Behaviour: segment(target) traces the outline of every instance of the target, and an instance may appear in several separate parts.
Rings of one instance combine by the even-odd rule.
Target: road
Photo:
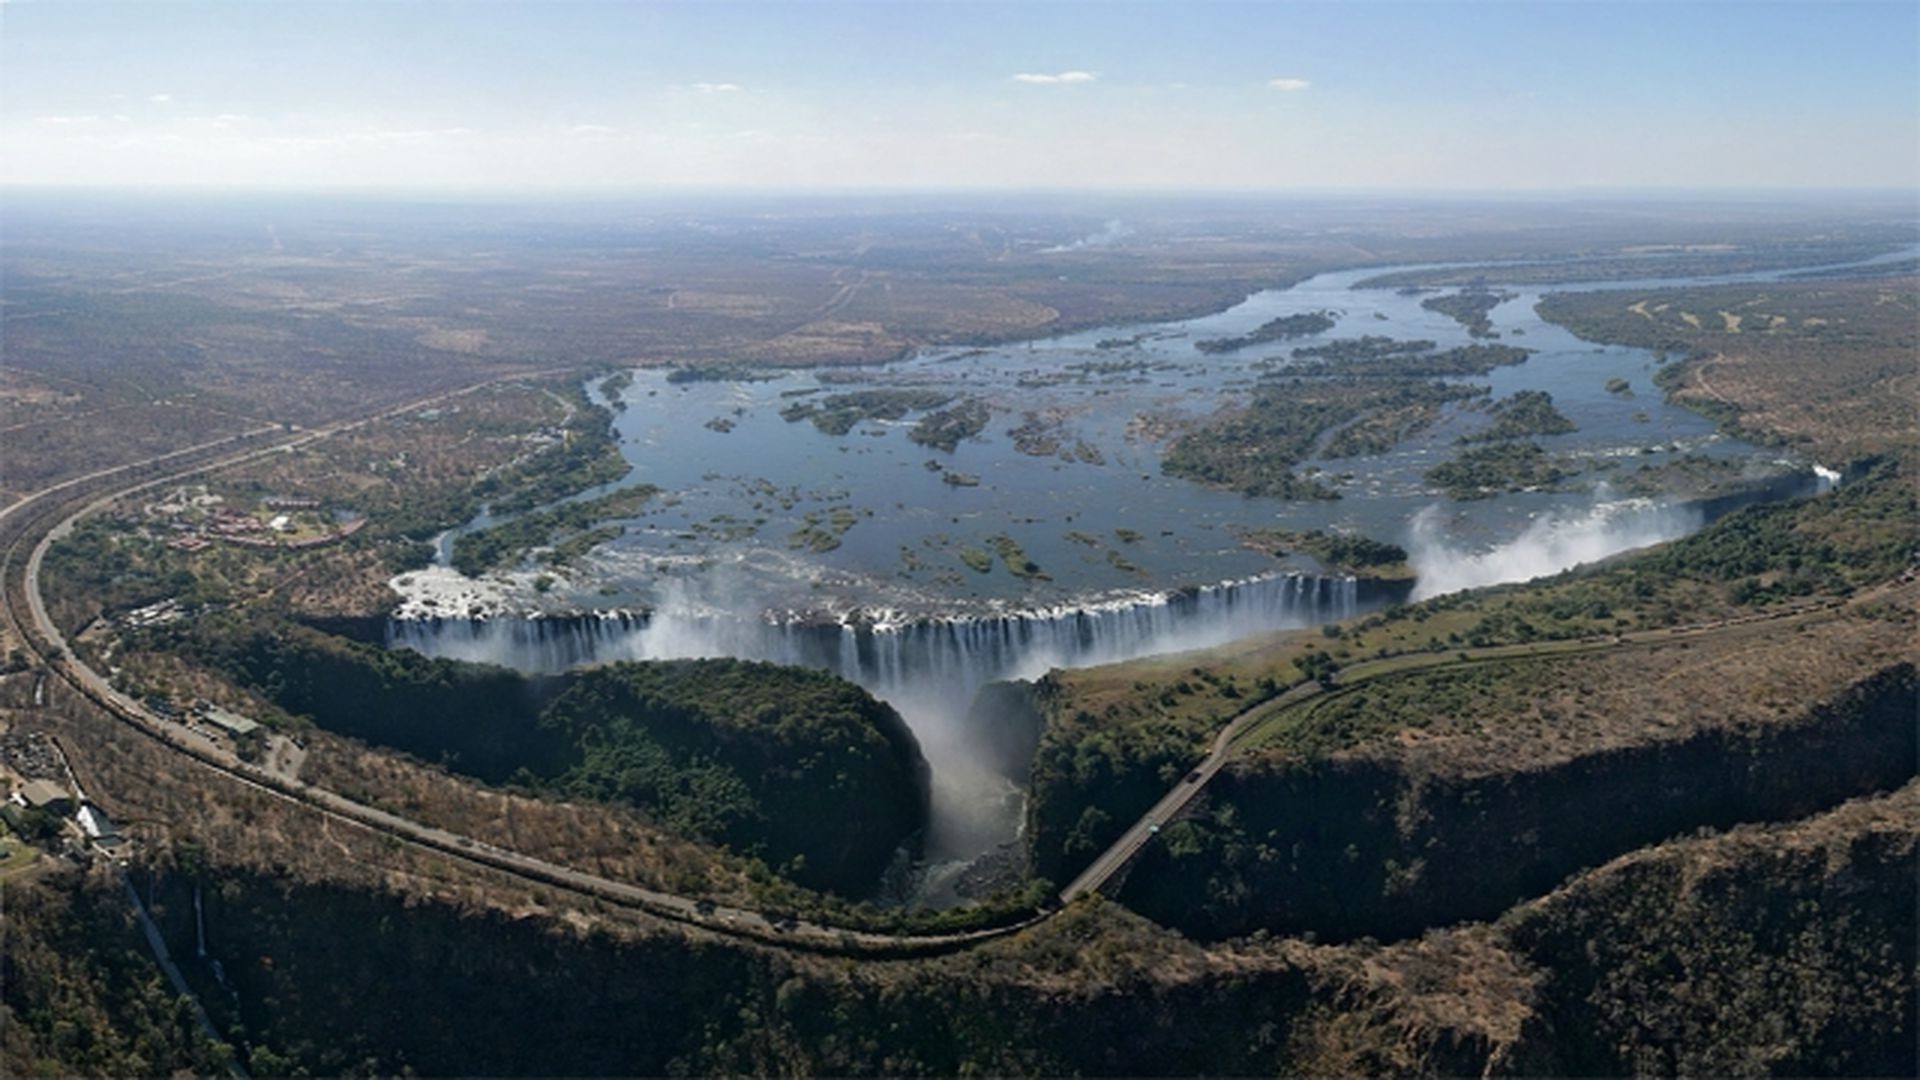
[[[331,424],[259,446],[246,439],[241,448],[225,454],[215,452],[244,440],[226,439],[70,480],[18,501],[0,512],[0,576],[5,584],[6,616],[22,639],[54,673],[112,715],[201,766],[271,797],[306,806],[332,819],[363,827],[421,849],[728,935],[829,952],[904,955],[944,951],[1012,933],[1039,920],[1041,914],[1008,926],[954,934],[898,935],[848,930],[740,908],[727,907],[609,879],[489,844],[351,800],[339,794],[241,760],[215,741],[155,714],[74,655],[46,609],[39,581],[47,551],[81,519],[130,494],[302,445],[528,373],[520,372],[399,406],[371,416]],[[27,616],[21,621],[12,586],[19,548],[33,541],[18,582]],[[132,483],[100,485],[98,481],[117,477]],[[152,475],[154,465],[183,463]]]
[[[1820,601],[1791,608],[1680,626],[1643,630],[1596,639],[1482,647],[1444,652],[1401,654],[1359,662],[1337,671],[1328,687],[1316,682],[1301,683],[1236,715],[1216,736],[1206,758],[1079,874],[1058,896],[1063,905],[1106,888],[1163,826],[1180,814],[1239,750],[1238,741],[1254,727],[1333,689],[1346,689],[1374,679],[1444,666],[1507,659],[1546,658],[1640,646],[1706,635],[1753,623],[1801,619],[1853,603],[1900,597],[1912,603],[1920,587],[1909,577],[1861,594],[1853,600]]]
[[[152,713],[73,655],[45,609],[38,578],[47,549],[80,519],[133,492],[285,450],[528,373],[518,372],[366,416],[274,440],[257,431],[68,480],[0,509],[0,581],[6,618],[47,667],[111,714],[191,760],[250,788],[425,850],[726,935],[823,952],[899,956],[950,951],[1003,937],[1041,922],[1055,912],[1046,910],[1014,924],[961,933],[928,935],[882,934],[785,919],[754,910],[723,906],[613,880],[488,844],[348,799],[340,794],[241,760],[213,741]],[[1058,894],[1062,906],[1104,889],[1164,825],[1180,814],[1230,761],[1242,736],[1256,725],[1328,691],[1319,682],[1307,682],[1242,711],[1217,734],[1205,758]],[[1336,688],[1419,669],[1518,657],[1544,657],[1631,647],[1711,633],[1741,624],[1802,618],[1846,604],[1833,600],[1795,609],[1586,640],[1399,655],[1358,662],[1337,674]],[[22,623],[14,599],[14,566],[20,546],[34,541],[18,583],[29,617]],[[1915,589],[1910,576],[1857,599]],[[101,483],[116,478],[132,484]]]

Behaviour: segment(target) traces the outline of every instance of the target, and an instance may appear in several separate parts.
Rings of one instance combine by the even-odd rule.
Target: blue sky
[[[1734,3],[711,3],[73,3],[0,1],[0,182],[43,185],[638,192],[668,188],[1468,189],[1913,186],[1920,183],[1920,6],[1910,2]]]

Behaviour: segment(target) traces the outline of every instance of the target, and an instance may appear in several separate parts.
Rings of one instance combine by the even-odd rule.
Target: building
[[[14,795],[13,800],[19,805],[63,817],[73,811],[73,799],[64,786],[51,780],[39,779],[27,781]]]
[[[102,809],[90,802],[85,802],[81,807],[76,816],[77,821],[87,836],[95,841],[103,848],[114,848],[122,842],[112,821]]]
[[[218,706],[210,706],[205,709],[204,714],[207,720],[233,735],[238,736],[246,735],[258,730],[261,725],[253,720]]]

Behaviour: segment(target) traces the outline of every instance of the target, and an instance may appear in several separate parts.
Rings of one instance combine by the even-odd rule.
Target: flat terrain
[[[8,449],[0,505],[66,478],[256,428],[276,437],[468,385],[473,391],[105,504],[49,556],[45,598],[76,655],[123,685],[117,715],[22,651],[0,680],[14,728],[56,733],[88,792],[132,838],[133,879],[223,1040],[202,1039],[159,978],[109,859],[86,869],[48,861],[9,883],[6,1072],[214,1072],[239,1059],[253,1072],[876,1073],[1910,1073],[1915,784],[1898,754],[1851,761],[1849,696],[1912,677],[1912,552],[1912,279],[1556,296],[1545,310],[1587,337],[1668,349],[1662,386],[1741,431],[1858,467],[1837,494],[1734,513],[1694,538],[1538,583],[1446,596],[1310,631],[1045,678],[1022,695],[1040,722],[1024,871],[1070,874],[1131,828],[1143,839],[1105,890],[1007,932],[898,945],[899,917],[796,887],[768,866],[674,831],[634,807],[460,770],[312,728],[187,647],[196,617],[358,630],[383,609],[386,577],[420,565],[423,541],[488,498],[534,505],[605,479],[579,378],[632,362],[818,365],[881,360],[914,345],[989,340],[1215,308],[1318,267],[1677,246],[1687,259],[1806,260],[1780,226],[1654,215],[1631,237],[1595,218],[1464,206],[1428,213],[1374,207],[1335,230],[1331,210],[1140,209],[1138,248],[1050,251],[1096,231],[1111,214],[837,209],[758,220],[738,208],[563,219],[386,211],[308,223],[257,207],[191,229],[34,219],[7,248],[0,434]],[[199,697],[268,721],[278,780],[237,764],[263,748],[218,734],[156,739],[126,712]],[[299,539],[363,517],[366,529],[310,548],[238,545],[284,512]],[[53,520],[8,519],[8,610],[23,608],[20,548]],[[1392,565],[1391,552],[1336,537],[1254,537]],[[214,966],[195,956],[195,897],[206,908]],[[1022,906],[964,916],[1023,920],[1048,888],[1033,881]],[[1189,779],[1234,717],[1248,718],[1198,781]],[[1151,806],[1187,783],[1178,819],[1148,820]],[[1740,796],[1704,809],[1687,798],[1719,783]],[[80,485],[60,516],[116,487]],[[1025,564],[1017,544],[982,558]]]
[[[1920,278],[1900,277],[1862,281],[1807,281],[1675,290],[1561,293],[1549,296],[1541,305],[1541,315],[1591,340],[1637,345],[1662,351],[1671,365],[1660,381],[1677,400],[1734,423],[1738,429],[1802,447],[1833,462],[1920,444],[1920,422],[1913,404],[1920,399],[1920,374],[1913,361],[1920,344]]]

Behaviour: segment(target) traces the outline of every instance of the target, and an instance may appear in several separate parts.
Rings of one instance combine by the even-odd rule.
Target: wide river
[[[1685,499],[1624,497],[1614,487],[1622,476],[1692,454],[1727,460],[1748,478],[1801,474],[1813,486],[1813,464],[1720,435],[1704,417],[1666,403],[1652,380],[1659,363],[1647,350],[1587,344],[1534,314],[1544,287],[1520,287],[1489,314],[1496,339],[1472,338],[1455,319],[1420,306],[1429,295],[1353,286],[1394,267],[1322,274],[1289,288],[1258,292],[1229,310],[1193,320],[1112,327],[1011,346],[931,350],[882,367],[793,372],[746,380],[673,382],[662,369],[638,369],[617,396],[615,424],[633,473],[620,484],[653,484],[664,493],[607,543],[538,592],[533,565],[490,585],[492,617],[469,620],[446,596],[459,577],[444,566],[396,580],[407,600],[389,629],[390,642],[430,653],[548,670],[609,659],[725,655],[819,665],[855,679],[902,710],[934,769],[934,821],[923,898],[949,901],[956,868],[1018,835],[1022,767],[988,760],[989,737],[967,707],[981,682],[1195,646],[1351,614],[1362,601],[1353,583],[1319,577],[1309,560],[1284,562],[1240,542],[1243,528],[1350,530],[1409,548],[1422,594],[1535,577],[1695,530],[1704,516]],[[1459,438],[1490,422],[1483,408],[1451,408],[1435,426],[1378,455],[1300,463],[1341,492],[1339,500],[1283,501],[1209,489],[1159,472],[1168,432],[1242,402],[1261,377],[1286,367],[1293,349],[1370,335],[1433,341],[1441,349],[1488,340],[1534,350],[1525,362],[1468,379],[1500,399],[1522,390],[1544,390],[1578,429],[1535,440],[1578,474],[1565,486],[1455,503],[1422,476],[1459,452]],[[835,393],[927,389],[982,402],[993,414],[985,430],[945,452],[907,437],[921,413],[860,422],[838,435],[781,413]],[[1244,334],[1277,317],[1326,311],[1336,320],[1324,333],[1215,355],[1196,342]],[[534,612],[649,612],[600,621],[526,618]],[[1011,540],[1040,573],[1015,576],[997,550]],[[1765,279],[1746,276],[1598,285],[1607,289]],[[1011,430],[1023,426],[1046,444],[1021,446]]]
[[[885,367],[789,373],[766,381],[670,383],[661,369],[635,370],[616,421],[636,481],[669,493],[553,598],[576,607],[651,607],[673,603],[835,614],[854,609],[949,614],[985,609],[1040,608],[1272,573],[1278,564],[1236,538],[1247,527],[1349,530],[1409,547],[1432,589],[1484,583],[1452,563],[1492,554],[1495,577],[1531,576],[1684,532],[1699,521],[1610,493],[1613,477],[1691,453],[1738,460],[1752,472],[1776,472],[1800,464],[1717,433],[1706,418],[1667,403],[1651,382],[1657,362],[1646,350],[1588,344],[1534,315],[1541,288],[1526,288],[1490,313],[1499,342],[1535,350],[1527,362],[1461,381],[1488,386],[1495,400],[1521,390],[1545,390],[1579,430],[1536,439],[1549,454],[1590,468],[1570,486],[1456,503],[1438,494],[1422,474],[1458,453],[1458,437],[1489,422],[1483,410],[1450,408],[1442,422],[1378,456],[1304,461],[1297,472],[1321,471],[1344,496],[1337,501],[1285,501],[1214,490],[1160,474],[1161,433],[1241,400],[1261,376],[1284,366],[1292,349],[1367,335],[1434,341],[1442,349],[1476,342],[1458,322],[1392,290],[1352,288],[1379,269],[1322,274],[1294,287],[1260,292],[1230,310],[1196,320],[1105,328],[1015,346],[931,351]],[[994,411],[987,430],[946,453],[908,440],[919,415],[861,422],[841,436],[781,416],[783,408],[838,392],[923,387],[979,399]],[[1245,333],[1276,317],[1321,311],[1337,316],[1325,333],[1213,356],[1196,349],[1195,342]],[[996,537],[1012,538],[1046,577],[974,571],[962,551],[993,552]],[[1024,454],[1008,432],[1032,418],[1055,453]],[[799,535],[810,520],[831,533],[836,510],[846,527],[832,550],[818,551]],[[1608,392],[1613,379],[1626,380],[1631,393]]]

